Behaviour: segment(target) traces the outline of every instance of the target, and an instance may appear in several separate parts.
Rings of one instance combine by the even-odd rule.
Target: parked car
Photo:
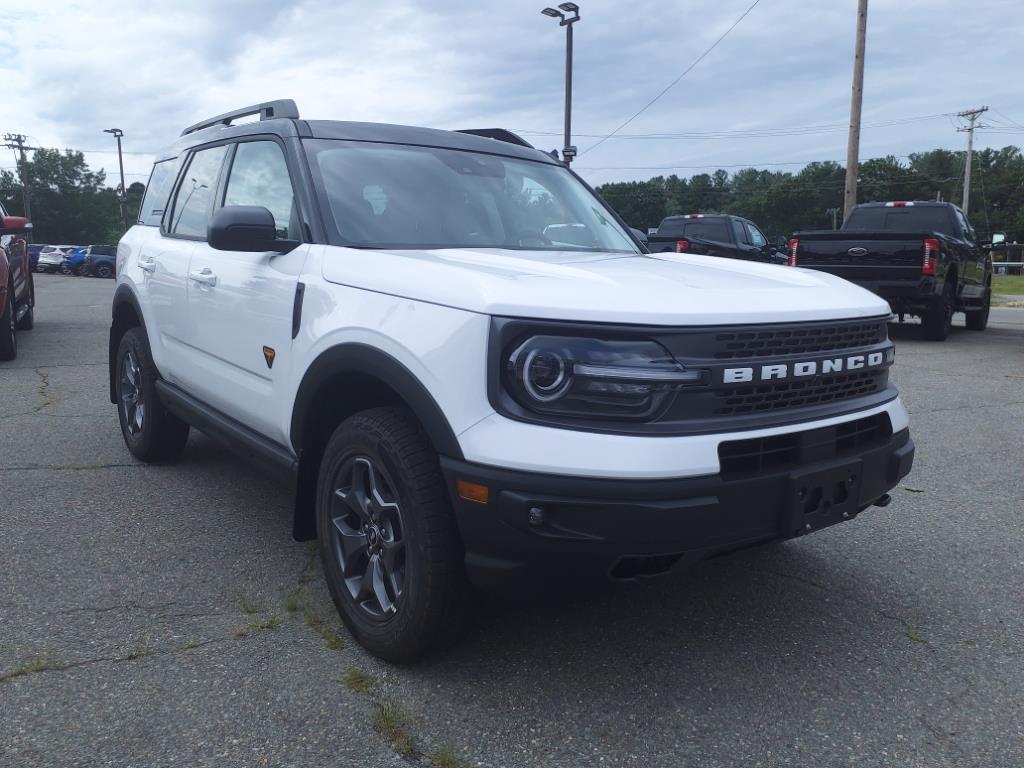
[[[786,257],[775,245],[771,244],[760,229],[750,221],[734,215],[697,213],[670,216],[663,219],[656,231],[647,237],[647,247],[650,252],[664,252],[689,253],[771,263],[785,263]]]
[[[61,270],[64,265],[65,255],[75,246],[67,245],[46,245],[41,249],[39,257],[37,261],[36,272],[42,272],[53,273]]]
[[[144,462],[173,460],[195,426],[292,484],[295,538],[317,538],[327,584],[339,613],[358,641],[381,658],[405,662],[456,638],[472,605],[471,589],[551,593],[571,587],[654,576],[701,558],[815,531],[890,502],[889,492],[910,470],[914,453],[906,412],[889,377],[895,349],[887,336],[889,308],[878,296],[833,276],[678,253],[648,254],[619,217],[566,166],[501,128],[456,132],[377,124],[300,120],[294,101],[274,101],[193,124],[156,159],[138,221],[121,240],[109,342],[109,392],[128,451]],[[585,225],[590,246],[545,235],[530,199],[541,193],[569,231]]]
[[[102,278],[111,278],[115,276],[116,264],[116,246],[110,245],[90,245],[84,261],[84,274]]]
[[[34,308],[35,300],[33,276],[30,267],[30,260],[25,236],[31,232],[31,223],[25,217],[9,216],[0,203],[0,361],[13,360],[17,355],[18,347],[17,332],[32,330],[34,323]]]
[[[921,316],[925,338],[942,341],[949,335],[954,312],[964,312],[968,329],[981,331],[987,327],[991,300],[992,261],[989,244],[979,239],[964,212],[957,206],[948,202],[895,201],[861,204],[854,208],[840,230],[796,232],[788,243],[790,265],[831,273],[867,288],[887,301],[901,321],[908,314]]]
[[[65,274],[73,274],[80,276],[85,274],[84,264],[88,253],[88,246],[78,246],[70,249],[65,255],[64,262],[61,271]]]
[[[33,272],[36,271],[40,253],[45,246],[42,244],[36,244],[30,243],[28,245],[28,249],[30,261],[30,267]]]

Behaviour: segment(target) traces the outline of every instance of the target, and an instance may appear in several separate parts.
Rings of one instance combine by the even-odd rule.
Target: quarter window
[[[177,165],[176,158],[158,162],[154,164],[139,213],[138,223],[149,226],[159,226],[171,192],[176,174],[175,170]]]
[[[748,240],[743,225],[740,221],[734,219],[731,222],[736,242],[739,246],[748,242]]]
[[[222,145],[196,152],[191,159],[179,186],[172,214],[169,232],[183,236],[205,238],[212,211],[212,205],[221,167],[227,146]]]
[[[231,205],[260,206],[268,209],[274,216],[278,239],[299,239],[297,218],[294,214],[294,195],[285,158],[279,145],[272,141],[255,141],[239,143],[232,165],[224,202],[225,206]]]

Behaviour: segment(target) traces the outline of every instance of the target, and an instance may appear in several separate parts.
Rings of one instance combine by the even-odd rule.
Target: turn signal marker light
[[[461,499],[472,502],[482,504],[487,504],[489,500],[489,490],[488,486],[464,480],[457,480],[456,485],[458,494]]]

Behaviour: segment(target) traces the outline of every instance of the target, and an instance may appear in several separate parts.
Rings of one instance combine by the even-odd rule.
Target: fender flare
[[[412,409],[439,454],[461,460],[463,455],[455,434],[442,410],[428,390],[406,366],[385,352],[362,343],[341,343],[322,352],[307,369],[299,386],[293,406],[290,431],[292,447],[298,455],[303,444],[305,416],[312,400],[322,383],[333,376],[350,372],[369,375],[386,383]]]
[[[148,332],[145,325],[145,318],[139,301],[134,291],[126,284],[122,283],[115,291],[111,307],[111,315],[112,321],[109,334],[108,351],[108,368],[110,395],[110,402],[116,404],[116,389],[115,382],[116,354],[120,339],[120,334],[115,339],[115,332],[118,330],[114,322],[119,308],[127,303],[132,307],[148,340]]]

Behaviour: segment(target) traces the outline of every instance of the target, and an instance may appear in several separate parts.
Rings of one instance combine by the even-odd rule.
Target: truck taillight
[[[680,239],[676,241],[675,253],[682,253],[688,251],[690,248],[690,244],[688,240]]]
[[[797,267],[797,251],[799,243],[798,239],[794,238],[787,241],[787,252],[788,250],[787,266],[792,267]]]
[[[925,238],[923,242],[924,249],[922,267],[922,274],[927,275],[936,275],[935,264],[940,247],[939,241],[934,238]]]

